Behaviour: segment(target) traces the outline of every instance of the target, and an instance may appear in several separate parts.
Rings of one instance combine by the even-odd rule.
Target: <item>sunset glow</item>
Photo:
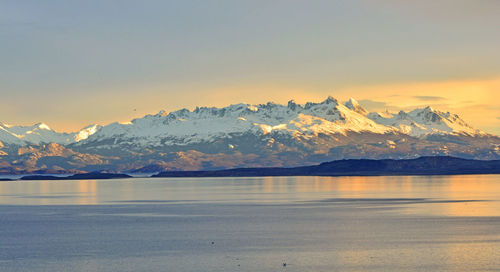
[[[223,106],[242,102],[256,104],[271,101],[282,103],[294,98],[297,102],[322,101],[328,94],[343,101],[353,96],[370,110],[398,110],[430,105],[459,114],[474,126],[491,133],[500,134],[500,61],[498,32],[500,5],[495,1],[429,1],[407,2],[385,1],[313,1],[252,1],[248,2],[220,1],[217,6],[203,1],[196,5],[180,2],[116,3],[112,1],[82,1],[70,5],[61,0],[43,4],[37,1],[4,1],[0,10],[0,33],[3,38],[0,44],[0,92],[2,96],[1,122],[27,125],[42,121],[58,131],[75,131],[92,123],[104,125],[115,121],[124,122],[164,109],[168,111],[199,106]]]

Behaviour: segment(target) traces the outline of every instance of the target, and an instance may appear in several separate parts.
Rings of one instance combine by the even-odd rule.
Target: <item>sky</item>
[[[500,0],[448,0],[416,1],[382,0],[319,1],[271,0],[233,1],[162,1],[93,0],[77,1],[0,0],[0,122],[25,125],[44,122],[58,131],[74,131],[92,123],[105,124],[117,121],[125,121],[163,110],[169,111],[200,106],[222,106],[243,102],[255,104],[271,101],[283,104],[292,99],[300,103],[323,100],[330,95],[342,101],[352,97],[372,111],[409,109],[429,105],[441,110],[456,113],[475,127],[500,136]]]

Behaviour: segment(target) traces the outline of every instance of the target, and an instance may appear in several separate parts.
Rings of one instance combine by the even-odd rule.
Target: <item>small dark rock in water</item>
[[[211,243],[212,245],[216,243],[212,241]]]
[[[285,263],[283,263],[283,267],[286,267],[288,265]]]

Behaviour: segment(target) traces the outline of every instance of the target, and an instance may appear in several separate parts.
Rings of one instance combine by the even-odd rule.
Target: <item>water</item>
[[[151,179],[55,181],[18,181],[0,182],[0,271],[500,271],[500,175],[471,175],[467,176],[403,177],[303,177],[164,179]]]

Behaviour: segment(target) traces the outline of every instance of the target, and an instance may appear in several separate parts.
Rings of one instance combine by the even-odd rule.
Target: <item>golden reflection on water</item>
[[[254,202],[288,202],[330,199],[380,199],[385,200],[370,204],[374,206],[387,205],[399,208],[398,213],[458,216],[500,216],[500,175],[463,175],[461,176],[393,176],[371,177],[286,177],[240,178],[181,179],[136,179],[105,181],[90,180],[60,181],[18,181],[0,182],[0,204],[40,205],[63,204],[73,204],[86,205],[121,202],[131,200],[193,200],[229,202],[235,200]],[[393,199],[411,199],[406,204]],[[353,201],[352,205],[361,205],[360,202]],[[365,206],[369,202],[363,202]]]
[[[77,180],[67,181],[41,180],[39,181],[18,181],[4,182],[0,183],[0,204],[41,205],[66,204],[92,205],[98,203],[97,196],[98,196],[97,181],[95,180]]]
[[[298,195],[302,194],[335,198],[361,199],[365,198],[396,199],[415,199],[413,203],[404,205],[405,213],[411,213],[456,216],[500,216],[500,175],[456,175],[454,176],[400,176],[366,177],[359,176],[347,177],[263,177],[261,191],[265,193],[294,193]]]
[[[77,182],[79,197],[77,198],[78,202],[78,204],[83,205],[90,205],[97,204],[97,181],[95,180],[78,180]]]
[[[454,200],[464,200],[464,202],[455,202],[445,203],[441,205],[435,205],[439,214],[454,216],[496,216],[500,215],[500,204],[499,200],[500,186],[500,179],[493,180],[491,175],[467,175],[462,176],[449,176],[440,180],[440,185],[442,185],[441,192],[444,198]]]

